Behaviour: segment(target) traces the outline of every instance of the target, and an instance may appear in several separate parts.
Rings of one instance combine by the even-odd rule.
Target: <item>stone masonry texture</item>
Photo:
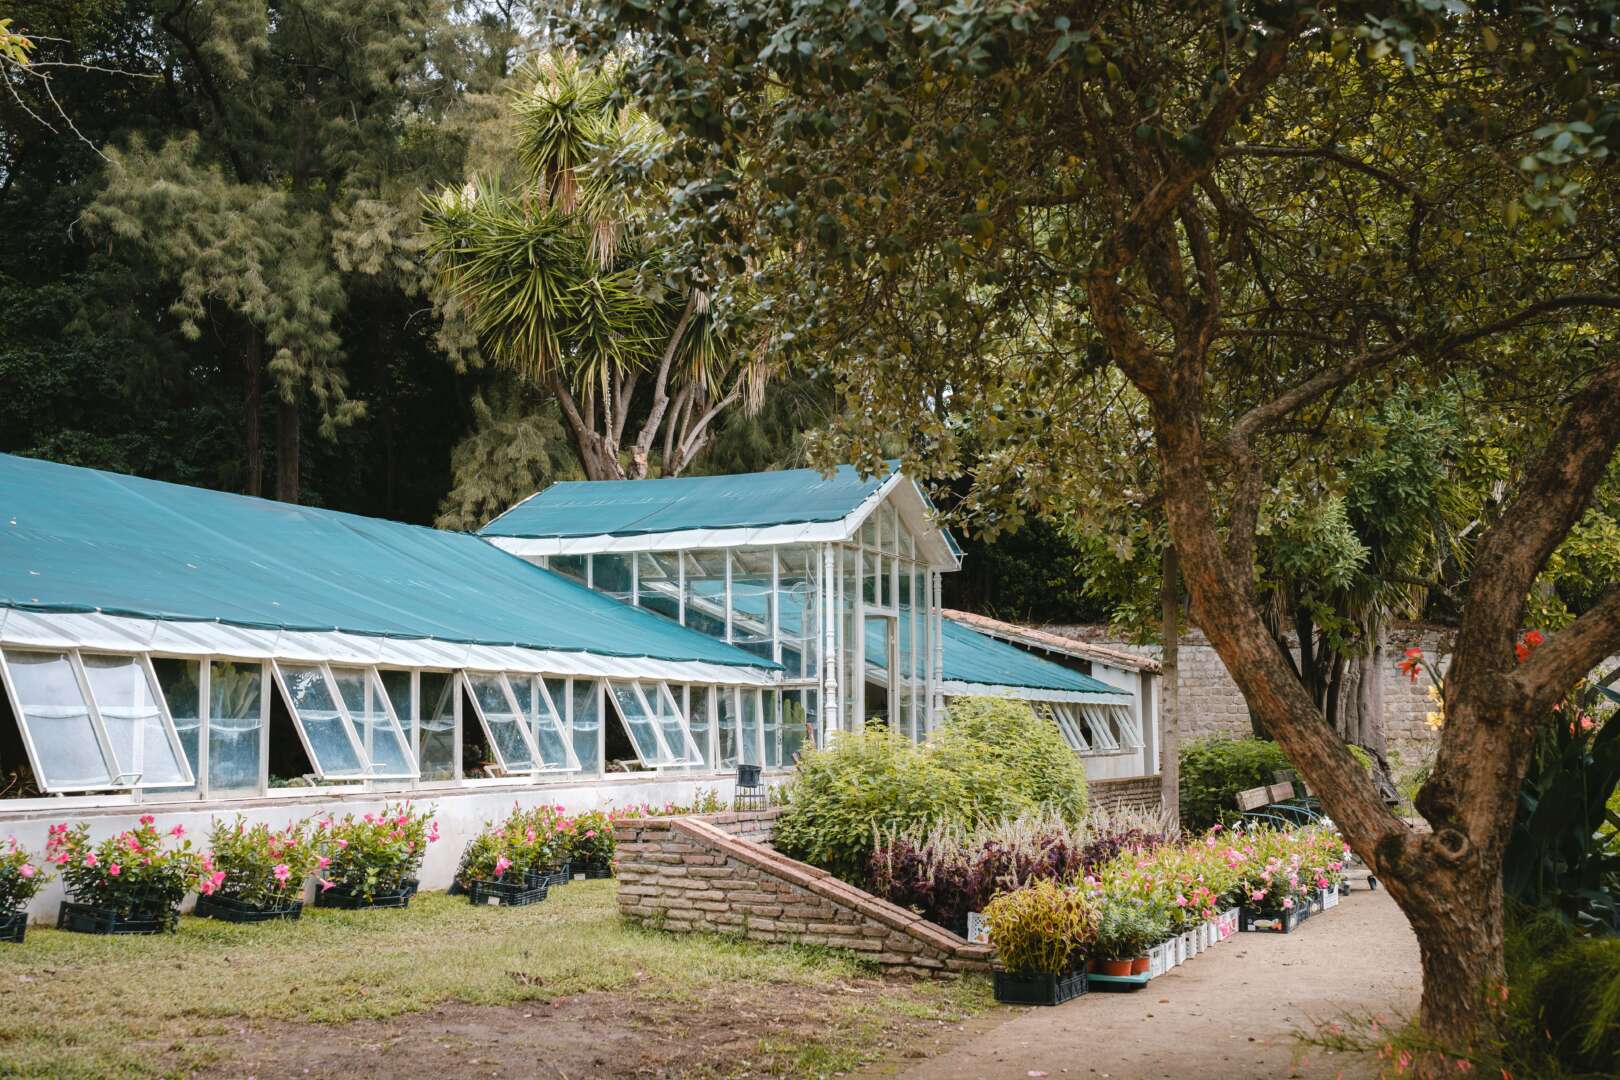
[[[816,868],[785,857],[767,845],[777,810],[696,817],[628,818],[616,822],[618,907],[626,920],[673,932],[710,932],[764,942],[814,945],[851,950],[888,970],[927,975],[990,970],[991,952],[987,946],[974,945],[912,912],[861,891]]]

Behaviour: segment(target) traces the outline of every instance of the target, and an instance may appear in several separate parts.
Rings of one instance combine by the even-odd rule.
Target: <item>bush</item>
[[[572,821],[572,829],[567,833],[565,854],[570,861],[600,865],[610,863],[615,857],[614,821],[621,816],[635,816],[624,812],[607,812],[593,810],[579,815]]]
[[[14,837],[10,837],[0,855],[0,918],[26,906],[49,879],[48,871],[34,859],[27,850],[18,845]]]
[[[787,855],[812,863],[850,881],[861,882],[879,833],[919,833],[941,824],[966,829],[1027,814],[1054,814],[1073,826],[1084,821],[1086,801],[1084,771],[1055,728],[1024,703],[967,699],[954,705],[945,726],[920,746],[875,725],[860,733],[840,733],[828,749],[808,751],[801,759],[790,799],[776,825],[775,845]]]
[[[1273,783],[1273,772],[1292,768],[1280,747],[1269,741],[1250,738],[1210,737],[1188,741],[1180,749],[1180,812],[1183,827],[1191,831],[1203,831],[1216,824],[1233,824],[1240,818],[1235,803],[1236,795],[1241,791]]]
[[[370,900],[378,894],[390,894],[402,890],[405,881],[416,877],[429,844],[438,840],[438,827],[431,811],[417,812],[408,803],[385,806],[380,814],[365,813],[360,820],[349,814],[339,821],[329,818],[318,821],[320,854],[329,860],[320,882],[322,890],[338,888]]]
[[[220,895],[257,908],[282,907],[298,899],[308,877],[327,862],[310,840],[308,821],[294,822],[274,832],[264,823],[249,826],[240,814],[233,823],[214,822],[209,838],[210,850],[202,856],[202,878],[197,890],[204,895]]]
[[[1086,820],[1087,790],[1083,764],[1062,737],[1054,723],[1036,714],[1033,708],[1023,701],[984,697],[953,698],[944,727],[932,738],[931,747],[935,759],[961,778],[977,804],[988,807],[1001,798],[1018,808],[1009,813],[991,814],[991,818],[1016,816],[1019,812],[1034,809],[1053,814],[1073,825]]]
[[[1007,970],[1016,974],[1066,974],[1077,969],[1094,934],[1094,917],[1084,893],[1050,881],[1042,882],[994,897],[986,909],[990,940],[1000,962]]]
[[[175,826],[167,835],[179,843],[173,844],[155,829],[153,815],[142,815],[137,826],[93,846],[88,839],[88,826],[82,823],[71,828],[64,824],[50,826],[46,850],[47,859],[56,863],[68,894],[77,902],[117,911],[124,917],[146,917],[166,913],[176,907],[185,895],[200,884],[201,861],[184,835],[184,826]]]

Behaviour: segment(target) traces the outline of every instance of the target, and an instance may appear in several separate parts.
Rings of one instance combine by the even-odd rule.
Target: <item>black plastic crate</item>
[[[23,943],[27,925],[27,913],[22,910],[0,914],[0,942]]]
[[[195,915],[227,922],[247,924],[280,920],[297,921],[301,916],[303,905],[301,900],[278,906],[262,907],[248,904],[232,897],[199,895],[194,910]]]
[[[542,870],[531,870],[526,872],[525,879],[529,887],[552,887],[564,884],[572,880],[572,864],[566,864],[557,868]]]
[[[1240,908],[1239,928],[1240,932],[1292,933],[1308,917],[1309,911],[1300,905],[1279,915],[1262,913],[1247,907]]]
[[[528,882],[476,879],[465,889],[472,905],[526,906],[545,900],[549,888],[545,884],[533,885]]]
[[[315,907],[351,910],[374,908],[406,908],[417,890],[402,885],[398,890],[387,892],[375,892],[369,900],[363,894],[340,887],[317,891],[315,895]]]
[[[574,866],[575,872],[582,875],[588,879],[601,879],[612,878],[614,874],[611,862],[605,860],[580,863],[576,862]]]
[[[175,909],[152,911],[134,911],[123,915],[117,910],[64,900],[60,905],[57,928],[73,932],[108,935],[147,935],[173,931],[177,925],[180,913]]]
[[[1066,975],[1014,973],[1000,970],[993,972],[994,997],[998,1002],[1023,1005],[1054,1006],[1087,993],[1087,972],[1083,969]]]

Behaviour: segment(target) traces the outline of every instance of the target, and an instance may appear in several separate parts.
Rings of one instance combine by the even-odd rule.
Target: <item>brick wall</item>
[[[698,818],[731,835],[740,837],[763,844],[770,844],[776,821],[783,809],[776,807],[764,810],[752,810],[703,815]]]
[[[1088,807],[1093,810],[1104,809],[1111,813],[1133,812],[1156,816],[1161,811],[1161,777],[1157,774],[1149,776],[1110,780],[1094,780],[1088,782]]]
[[[626,818],[615,823],[619,911],[625,919],[673,932],[714,932],[762,942],[808,944],[853,950],[889,970],[923,974],[990,970],[989,947],[974,945],[909,911],[865,893],[816,868],[787,858],[759,841],[738,834],[774,824],[774,811],[765,811],[771,817],[724,814],[709,817]]]

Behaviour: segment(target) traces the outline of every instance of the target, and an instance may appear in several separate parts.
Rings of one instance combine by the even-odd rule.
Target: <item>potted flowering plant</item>
[[[160,835],[152,815],[143,815],[137,827],[118,834],[95,846],[89,841],[87,824],[70,828],[65,824],[50,826],[45,857],[56,865],[72,900],[62,902],[58,920],[59,929],[102,934],[146,934],[174,930],[179,918],[178,906],[187,893],[200,884],[201,861],[180,824]]]
[[[10,837],[0,852],[0,942],[23,942],[27,923],[27,905],[49,879],[48,871],[25,849],[18,844],[14,837]]]
[[[316,845],[319,855],[329,860],[320,872],[315,900],[316,907],[362,908],[367,907],[405,907],[416,890],[419,870],[428,845],[438,840],[438,825],[431,810],[417,811],[408,803],[386,805],[381,813],[367,813],[357,820],[352,813],[341,819],[326,818],[316,821]]]
[[[574,821],[567,817],[563,807],[546,804],[514,813],[514,822],[521,830],[520,850],[523,855],[524,874],[531,885],[555,886],[571,880],[568,849]]]
[[[1015,1004],[1056,1005],[1086,992],[1086,952],[1094,940],[1095,917],[1084,891],[1045,880],[994,897],[983,912],[989,924],[989,936],[999,964],[993,976],[996,1000]]]
[[[250,825],[239,815],[233,823],[215,822],[209,837],[210,850],[202,854],[202,874],[195,914],[235,922],[257,922],[283,918],[300,918],[304,885],[311,874],[324,869],[330,860],[319,852],[310,837],[311,827],[308,821],[294,822],[274,831],[265,823]]]
[[[615,851],[613,823],[619,815],[593,810],[576,816],[572,822],[572,829],[566,835],[566,848],[572,872],[590,878],[608,878],[613,876],[612,864]]]
[[[1252,849],[1240,887],[1242,900],[1240,931],[1292,932],[1309,914],[1307,887],[1302,878],[1303,856],[1291,834],[1258,829],[1250,834]]]
[[[535,869],[547,858],[548,842],[532,825],[526,812],[516,809],[501,823],[486,822],[485,829],[472,840],[464,851],[455,876],[455,885],[475,904],[521,906],[537,902],[546,898],[548,885],[544,875]]]

